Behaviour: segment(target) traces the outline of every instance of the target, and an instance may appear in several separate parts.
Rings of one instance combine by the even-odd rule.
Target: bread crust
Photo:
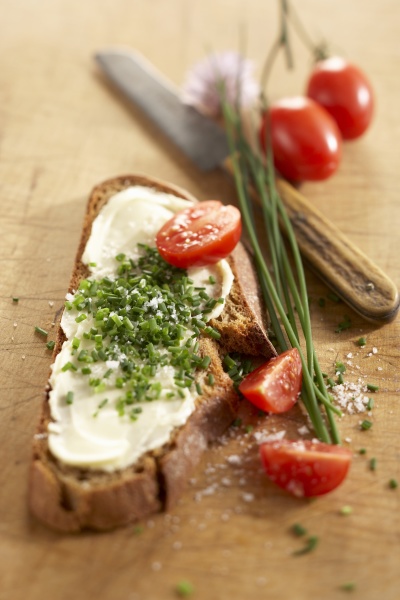
[[[53,529],[64,532],[77,532],[85,529],[108,530],[136,521],[164,509],[169,510],[181,495],[187,481],[209,443],[219,438],[235,418],[240,401],[231,381],[224,371],[221,359],[223,353],[235,351],[258,356],[270,357],[277,354],[267,336],[265,319],[260,302],[256,278],[245,250],[239,245],[229,260],[235,276],[233,295],[221,317],[211,322],[221,333],[220,344],[208,338],[201,339],[200,352],[211,357],[211,363],[208,371],[213,373],[215,381],[212,391],[199,397],[195,410],[184,425],[176,430],[168,443],[155,451],[146,453],[137,463],[124,469],[111,472],[72,467],[61,463],[49,451],[47,440],[47,428],[51,420],[48,388],[41,410],[41,414],[33,444],[28,493],[30,511],[38,519]],[[192,195],[177,186],[142,175],[127,175],[107,180],[94,188],[89,198],[80,240],[69,288],[70,293],[76,289],[82,279],[88,276],[88,271],[81,258],[91,231],[92,222],[101,208],[111,196],[129,186],[142,185],[192,201],[197,201]],[[59,325],[53,361],[66,337]]]

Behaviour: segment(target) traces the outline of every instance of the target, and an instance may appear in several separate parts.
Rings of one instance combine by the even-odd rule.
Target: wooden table
[[[140,172],[178,183],[202,199],[213,197],[236,203],[233,184],[220,172],[203,175],[165,141],[137,112],[131,110],[102,80],[92,59],[95,51],[109,45],[126,45],[138,49],[177,85],[181,86],[187,70],[210,50],[237,49],[244,30],[248,56],[255,61],[258,74],[277,29],[277,3],[258,0],[113,0],[35,0],[0,1],[0,176],[2,277],[0,286],[1,342],[0,599],[15,600],[68,599],[157,600],[177,597],[176,585],[184,579],[194,586],[192,598],[212,600],[238,599],[311,600],[351,598],[395,600],[400,597],[400,489],[390,489],[389,479],[400,481],[399,320],[384,326],[365,323],[343,304],[317,304],[329,291],[308,273],[314,334],[323,370],[333,374],[335,360],[351,361],[345,379],[356,382],[361,373],[368,382],[378,385],[369,431],[360,431],[360,415],[346,415],[339,424],[344,441],[355,452],[351,472],[345,483],[332,494],[314,501],[299,501],[276,489],[261,473],[254,436],[241,428],[220,447],[210,449],[177,508],[168,515],[159,515],[137,526],[101,535],[61,536],[49,531],[29,517],[26,502],[27,476],[33,435],[51,359],[42,339],[33,332],[36,324],[51,330],[63,304],[89,190],[99,181],[123,173]],[[400,283],[399,233],[400,97],[400,13],[397,0],[366,0],[297,0],[296,8],[311,33],[321,34],[367,71],[376,91],[377,113],[368,135],[346,146],[339,173],[324,183],[303,185],[302,191],[396,282]],[[301,93],[309,65],[308,53],[295,41],[296,70],[288,74],[281,59],[272,74],[271,96]],[[298,556],[292,554],[304,544],[289,532],[293,523],[300,523],[320,539],[313,553]],[[305,420],[298,413],[268,420],[262,426],[270,432],[286,429],[294,434]],[[352,328],[339,334],[334,330],[345,314],[351,318]],[[362,335],[368,339],[364,350],[354,343]],[[226,459],[239,454],[240,465]],[[353,591],[342,588],[354,582]]]

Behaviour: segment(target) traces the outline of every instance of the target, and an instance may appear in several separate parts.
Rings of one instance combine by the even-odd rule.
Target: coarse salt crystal
[[[248,492],[244,492],[241,496],[243,501],[248,502],[252,502],[254,499],[254,494]]]
[[[226,458],[228,463],[234,465],[238,465],[241,463],[241,459],[239,455],[231,455]]]

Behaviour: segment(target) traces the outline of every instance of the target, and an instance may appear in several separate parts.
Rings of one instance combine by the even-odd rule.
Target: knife
[[[400,300],[397,288],[387,275],[375,264],[297,190],[284,180],[278,178],[277,186],[292,224],[300,250],[309,267],[345,302],[365,319],[375,322],[388,322],[394,319],[399,309]],[[129,49],[107,49],[96,54],[95,59],[108,80],[155,124],[173,144],[177,146],[202,172],[221,167],[231,173],[230,153],[224,130],[216,123],[193,108],[182,103],[179,97],[179,91],[140,54]]]

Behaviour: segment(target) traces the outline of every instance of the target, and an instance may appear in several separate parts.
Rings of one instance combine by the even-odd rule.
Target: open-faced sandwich
[[[170,184],[140,176],[125,176],[109,180],[95,187],[89,199],[83,230],[64,311],[58,331],[50,378],[33,447],[28,503],[34,516],[57,530],[72,532],[87,528],[103,530],[123,525],[174,505],[207,445],[221,436],[235,418],[239,402],[232,380],[223,369],[223,357],[233,352],[267,358],[276,354],[268,339],[255,276],[249,258],[240,242],[240,212],[217,202],[199,203],[188,193]],[[204,219],[202,215],[211,209],[213,218]]]

